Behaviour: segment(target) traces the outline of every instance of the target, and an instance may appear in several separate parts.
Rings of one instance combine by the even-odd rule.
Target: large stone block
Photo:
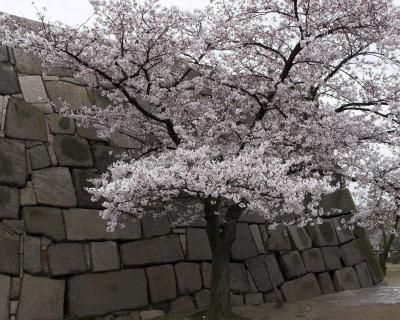
[[[334,283],[337,291],[351,290],[360,288],[360,284],[359,280],[355,271],[352,267],[348,267],[335,271],[334,274]]]
[[[230,285],[231,291],[232,291],[236,293],[245,293],[249,292],[249,285],[247,276],[247,272],[245,267],[244,264],[238,263],[230,263]]]
[[[46,145],[39,145],[29,149],[28,148],[28,153],[32,170],[37,170],[49,167],[51,166],[51,160]]]
[[[193,302],[190,297],[184,296],[185,297],[181,297],[173,301],[172,300],[170,304],[171,306],[171,313],[186,313],[191,312],[195,310],[195,307]]]
[[[209,307],[210,297],[210,290],[206,289],[203,289],[195,294],[195,300],[197,307],[197,308],[202,309],[208,308]]]
[[[317,224],[308,227],[308,230],[311,236],[312,240],[315,245],[316,246],[320,247],[329,246],[337,246],[339,243],[336,235],[335,228],[332,221],[330,220],[326,220],[321,224]]]
[[[277,260],[274,254],[269,254],[265,256],[265,263],[268,267],[268,270],[270,274],[272,282],[275,286],[279,286],[280,284],[284,282],[284,279]]]
[[[41,263],[41,241],[40,237],[33,237],[25,235],[23,243],[24,243],[23,262],[23,268],[25,273],[34,274],[38,274],[42,272]]]
[[[55,280],[44,277],[35,277],[25,274],[22,283],[22,291],[17,313],[17,320],[64,320],[64,302],[65,282],[62,280]]]
[[[273,251],[288,251],[292,249],[292,248],[287,227],[283,226],[280,226],[275,229],[269,231],[269,235],[267,245],[268,250]]]
[[[167,215],[163,215],[153,216],[153,214],[149,213],[150,214],[145,214],[143,218],[141,220],[142,225],[143,237],[147,238],[169,234],[171,230],[170,222]]]
[[[175,272],[177,281],[178,289],[180,295],[187,295],[202,289],[202,281],[200,271],[200,266],[196,263],[180,262],[175,265]]]
[[[259,291],[266,292],[272,288],[271,282],[269,281],[268,276],[268,275],[265,263],[265,256],[261,255],[253,258],[251,258],[245,261],[247,268],[250,272],[253,278],[257,288]]]
[[[90,246],[91,247],[92,269],[95,272],[107,271],[116,270],[120,268],[120,261],[118,247],[117,243],[112,241],[107,241],[105,242],[92,242]]]
[[[94,201],[91,200],[92,195],[84,189],[92,187],[94,185],[87,180],[92,179],[98,178],[101,176],[96,169],[73,169],[72,172],[73,181],[75,186],[78,207],[83,208],[98,209],[102,209],[102,200]]]
[[[149,283],[149,288],[151,300],[152,303],[158,303],[166,301],[175,299],[177,296],[176,283],[174,269],[173,265],[162,265],[158,266],[150,267],[146,269],[147,276]]]
[[[321,196],[321,203],[323,210],[325,214],[334,215],[345,213],[350,213],[356,210],[356,208],[352,197],[350,192],[347,188],[345,189],[340,189],[332,193]]]
[[[42,235],[46,237],[56,241],[60,241],[65,239],[64,223],[62,214],[61,210],[57,208],[43,207],[23,207],[22,214],[25,225],[25,229],[28,234],[37,235]]]
[[[66,102],[72,107],[79,110],[83,106],[92,106],[90,101],[85,87],[79,86],[68,82],[62,81],[45,81],[45,86],[48,94],[52,102],[58,107],[62,107],[62,102]]]
[[[299,250],[301,251],[312,247],[312,241],[305,228],[301,228],[295,225],[293,226],[289,226],[288,228],[291,239],[295,249]]]
[[[290,252],[282,254],[279,258],[281,265],[283,274],[286,279],[291,279],[296,278],[305,274],[306,274],[306,270],[304,264],[300,255],[298,251],[290,251]]]
[[[368,257],[363,249],[364,249],[364,246],[363,239],[357,239],[355,240],[345,244],[340,247],[341,251],[341,256],[345,265],[348,266],[352,266],[361,262],[367,258]]]
[[[233,244],[231,250],[233,260],[244,260],[258,255],[258,251],[248,225],[247,223],[238,223],[236,229],[236,239]]]
[[[317,275],[318,280],[322,293],[323,294],[327,294],[336,293],[335,288],[329,272],[325,272]]]
[[[26,74],[37,75],[41,75],[43,71],[41,66],[41,62],[39,58],[31,53],[26,52],[22,49],[18,48],[14,48],[13,51],[16,64],[16,68],[19,73]]]
[[[116,228],[114,232],[107,232],[107,221],[100,218],[98,210],[82,209],[66,209],[68,210],[63,210],[67,239],[73,241],[81,241],[117,240],[132,240],[140,238],[141,236],[140,222],[128,217],[128,218],[124,220],[125,228]]]
[[[32,140],[47,142],[47,132],[46,121],[44,113],[32,105],[20,99],[12,98],[9,101],[7,108],[5,124],[5,133],[7,137],[19,139]]]
[[[148,302],[147,282],[144,270],[140,269],[130,269],[103,273],[87,274],[70,277],[68,281],[68,314],[77,317],[86,317],[106,314],[118,311],[134,309],[147,306]]]
[[[0,219],[18,219],[19,215],[19,190],[16,188],[6,187],[4,186],[0,186]]]
[[[19,89],[17,77],[13,67],[10,65],[0,65],[0,95],[8,95],[15,94],[19,92]]]
[[[23,142],[9,139],[0,138],[0,150],[3,150],[0,153],[0,184],[10,185],[11,186],[24,187],[26,183],[27,175],[27,165],[26,160],[25,145]],[[3,152],[4,149],[7,152]]]
[[[187,228],[187,260],[198,261],[211,260],[211,249],[209,243],[207,234],[204,228]]]
[[[59,243],[50,245],[48,249],[49,265],[50,271],[53,276],[62,276],[82,273],[88,270],[88,268],[86,264],[85,249],[83,244],[75,243]]]
[[[368,266],[366,262],[362,262],[362,263],[355,265],[355,269],[359,279],[361,287],[364,288],[370,287],[374,285]]]
[[[340,269],[342,266],[340,249],[337,247],[324,247],[320,249],[325,263],[326,269],[326,270],[330,271]]]
[[[141,149],[142,147],[142,143],[138,140],[126,134],[119,132],[114,132],[111,137],[112,141],[112,144],[117,147],[129,149]]]
[[[250,293],[245,295],[245,304],[248,305],[252,306],[259,305],[264,303],[263,295],[260,293]]]
[[[8,62],[9,60],[8,56],[8,52],[6,51],[8,51],[6,46],[0,45],[0,61],[1,63]]]
[[[9,308],[10,299],[11,281],[11,277],[3,275],[0,274],[0,319],[3,319],[8,320],[10,315]]]
[[[368,259],[368,266],[373,280],[375,284],[380,283],[384,278],[384,274],[380,266],[379,257],[376,255],[374,255]]]
[[[71,176],[69,170],[66,168],[59,167],[49,168],[33,171],[32,176],[32,182],[38,203],[40,204],[58,207],[75,207],[77,202]]]
[[[348,242],[354,239],[354,235],[352,230],[350,230],[347,226],[347,228],[343,225],[341,221],[344,218],[340,217],[339,217],[332,219],[333,224],[335,228],[337,236],[338,239],[341,244]]]
[[[47,103],[48,99],[45,90],[41,76],[20,76],[19,81],[24,99],[27,103]]]
[[[171,235],[163,236],[151,239],[140,240],[132,242],[124,243],[120,245],[120,250],[122,263],[126,266],[135,266],[165,263],[171,263],[183,260],[184,257],[178,236],[172,233]]]
[[[291,301],[310,298],[321,295],[321,291],[317,280],[314,274],[310,273],[302,277],[291,281],[286,282],[281,286],[281,290],[284,297],[287,301]]]
[[[110,146],[108,146],[97,145],[92,148],[93,149],[93,153],[94,161],[96,167],[101,173],[106,172],[107,168],[112,164],[118,160],[120,155],[123,153],[123,149],[108,147]]]
[[[201,263],[201,271],[203,283],[203,287],[208,289],[211,288],[212,276],[212,268],[211,263],[210,263],[205,262]]]
[[[57,135],[54,140],[54,150],[58,161],[61,166],[82,167],[93,167],[93,162],[89,146],[86,140],[74,136],[68,135]]]
[[[48,116],[47,114],[47,119],[50,131],[54,134],[74,134],[75,132],[75,124],[74,120],[59,114],[49,114]]]
[[[301,253],[304,263],[307,272],[322,272],[326,270],[325,265],[321,251],[319,248],[313,248],[305,250]]]
[[[19,275],[19,261],[20,261],[19,257],[20,239],[19,235],[14,232],[3,224],[0,224],[0,273],[8,274],[13,275]]]
[[[103,142],[108,141],[108,138],[106,137],[100,136],[96,129],[92,127],[85,127],[77,126],[77,132],[79,136],[88,140],[92,141],[96,141]]]

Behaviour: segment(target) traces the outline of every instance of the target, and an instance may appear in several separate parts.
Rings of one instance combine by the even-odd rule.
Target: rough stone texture
[[[315,245],[319,247],[330,246],[337,246],[339,243],[336,235],[335,228],[331,220],[326,220],[321,224],[315,224],[314,226],[310,226],[309,225],[308,230],[311,236],[312,240]]]
[[[12,277],[11,280],[10,297],[10,299],[15,299],[19,298],[21,291],[21,278],[17,277]],[[1,289],[1,285],[0,287]]]
[[[38,204],[36,196],[34,191],[32,182],[30,181],[28,181],[25,188],[20,189],[20,206],[34,206]]]
[[[384,279],[384,275],[379,262],[379,257],[376,255],[374,255],[368,259],[368,263],[372,278],[375,284],[379,283]]]
[[[231,304],[234,308],[236,306],[240,306],[244,305],[244,296],[239,294],[235,294],[231,293]]]
[[[13,219],[18,219],[19,215],[19,190],[16,188],[7,187],[3,186],[0,186],[0,219],[8,219],[6,218]]]
[[[313,272],[313,273],[325,271],[325,265],[321,251],[319,248],[313,248],[305,250],[301,253],[304,263],[307,272]]]
[[[77,132],[80,137],[93,141],[95,141],[104,142],[108,140],[106,137],[103,137],[98,134],[95,128],[91,127],[83,127],[77,126]]]
[[[51,100],[56,106],[61,107],[62,105],[61,101],[67,102],[71,107],[79,109],[83,106],[92,106],[88,96],[85,88],[68,82],[62,81],[45,81],[45,86],[48,94]]]
[[[149,284],[149,288],[151,300],[152,303],[157,303],[175,299],[177,295],[176,291],[176,283],[174,269],[173,265],[162,265],[160,266],[150,267],[146,269],[147,276]]]
[[[263,304],[264,302],[263,295],[260,293],[250,293],[245,295],[245,301],[247,305],[251,305],[251,306]]]
[[[208,241],[208,237],[205,229],[195,228],[187,228],[187,260],[194,261],[211,260],[211,249]]]
[[[41,266],[41,259],[40,255],[41,247],[41,239],[38,237],[24,236],[24,240],[23,242],[24,246],[23,265],[24,272],[31,274],[36,274],[40,273],[42,269]]]
[[[8,56],[7,47],[5,46],[0,45],[0,61],[1,63],[8,62],[9,60]]]
[[[120,132],[116,132],[112,134],[112,144],[117,147],[129,149],[139,149],[143,146],[142,145],[140,141]]]
[[[42,141],[47,143],[47,136],[46,121],[44,113],[32,105],[20,99],[12,98],[9,101],[6,114],[5,131],[6,136],[11,138]]]
[[[244,260],[258,255],[258,251],[247,223],[238,223],[236,229],[236,239],[233,244],[231,250],[233,260]]]
[[[193,302],[189,297],[185,296],[183,297],[181,297],[173,301],[172,300],[170,304],[171,306],[171,313],[185,313],[193,311],[195,308],[195,306]]]
[[[203,287],[208,289],[211,288],[212,276],[212,267],[210,263],[204,262],[202,263],[201,264],[201,271],[203,283]]]
[[[148,310],[140,312],[140,314],[141,320],[150,320],[157,319],[164,316],[166,314],[161,310]]]
[[[208,308],[210,299],[210,290],[206,289],[204,289],[195,294],[195,300],[197,307],[197,308],[202,309]]]
[[[355,240],[350,242],[340,247],[341,251],[341,256],[345,265],[348,266],[352,266],[361,262],[367,258],[361,250],[362,243],[362,239],[357,239]]]
[[[108,166],[109,166],[113,163],[118,160],[118,156],[122,154],[122,149],[113,148],[108,146],[97,145],[92,148],[95,166],[101,173],[106,171]]]
[[[74,120],[64,116],[57,114],[48,114],[47,117],[49,128],[52,134],[74,134],[75,132],[75,124]]]
[[[10,65],[0,65],[0,95],[6,95],[15,94],[19,92],[19,90],[17,78],[16,74],[12,66]]]
[[[288,228],[290,236],[292,240],[294,247],[298,250],[304,250],[312,247],[312,241],[305,228],[300,228],[296,226],[289,226]]]
[[[341,218],[334,218],[336,219],[332,219],[333,223],[334,226],[336,231],[337,237],[340,243],[345,243],[354,239],[354,237],[353,233],[350,229],[346,228],[344,228],[341,222]]]
[[[175,265],[175,271],[177,282],[178,287],[178,291],[180,295],[187,295],[199,290],[202,289],[202,281],[199,264],[195,263],[181,262]]]
[[[61,210],[57,208],[41,207],[24,207],[22,211],[22,215],[25,225],[26,233],[34,235],[42,235],[56,241],[60,241],[65,239],[65,235],[63,218]]]
[[[3,220],[2,223],[12,231],[19,235],[22,235],[24,232],[24,224],[23,220]]]
[[[246,261],[246,265],[252,276],[259,291],[265,292],[271,289],[273,287],[272,286],[268,278],[267,271],[265,263],[265,256],[256,256],[258,257],[251,258],[247,260]]]
[[[96,169],[75,169],[72,171],[72,175],[75,188],[78,207],[96,209],[101,209],[102,207],[101,205],[102,201],[101,199],[95,202],[91,201],[92,195],[88,193],[85,189],[94,185],[87,180],[100,177],[100,175]]]
[[[132,242],[124,243],[120,245],[120,251],[122,263],[126,266],[136,266],[153,264],[164,263],[171,263],[183,260],[184,256],[181,248],[178,236],[174,234],[150,239],[140,240]]]
[[[284,279],[277,260],[275,256],[276,255],[270,254],[265,256],[265,263],[268,267],[268,272],[269,270],[271,278],[273,285],[277,286],[284,282]]]
[[[154,217],[152,214],[147,214],[141,219],[142,227],[143,237],[147,238],[169,234],[171,230],[170,222],[167,216],[166,215],[162,215]]]
[[[93,161],[91,155],[89,146],[86,140],[74,136],[66,135],[57,135],[54,140],[54,150],[58,161],[61,166],[82,167],[89,167],[93,166]]]
[[[275,229],[270,231],[267,246],[268,250],[273,251],[288,251],[292,249],[291,242],[290,243],[289,233],[286,227],[284,226],[280,226]]]
[[[337,214],[348,213],[355,211],[356,209],[354,202],[351,195],[350,191],[346,188],[347,189],[340,189],[332,193],[327,194],[322,196],[321,200],[321,204],[324,211],[327,214],[333,215]]]
[[[361,287],[364,288],[370,287],[374,285],[368,266],[366,262],[362,262],[362,263],[355,265],[355,269],[359,279]]]
[[[39,204],[60,207],[75,207],[77,202],[76,201],[75,193],[70,173],[67,168],[58,167],[56,168],[49,168],[33,171],[32,176],[32,181],[37,200]]]
[[[26,74],[34,74],[38,75],[42,74],[42,71],[41,62],[39,58],[30,53],[24,52],[24,50],[18,48],[14,48],[13,50],[15,62],[16,62],[16,69],[19,73]]]
[[[330,272],[325,272],[317,275],[318,280],[321,290],[322,294],[330,294],[336,292],[335,289],[333,282],[329,273]]]
[[[92,242],[90,246],[91,247],[92,269],[95,272],[117,270],[120,266],[120,261],[117,243],[112,241],[107,241],[105,242]]]
[[[249,287],[246,268],[245,268],[244,264],[238,263],[230,263],[230,287],[233,292],[238,293],[246,293],[249,291]]]
[[[264,254],[265,252],[265,250],[262,236],[258,225],[254,224],[250,224],[249,227],[258,252],[260,254]]]
[[[88,269],[86,265],[85,250],[83,245],[78,243],[59,243],[57,244],[52,244],[48,249],[49,265],[51,274],[54,276],[63,276],[73,274],[78,274],[87,271]]]
[[[0,319],[9,319],[10,312],[9,307],[10,296],[11,282],[11,277],[3,275],[0,274]]]
[[[340,258],[341,256],[340,249],[336,247],[325,247],[320,249],[325,263],[326,269],[326,270],[330,271],[339,269],[343,266],[342,265]]]
[[[13,275],[19,275],[19,260],[20,262],[19,253],[20,243],[19,239],[20,239],[19,235],[12,231],[7,227],[3,224],[0,224],[0,273],[8,274]]]
[[[43,277],[35,277],[25,274],[22,283],[22,291],[17,313],[17,320],[64,320],[63,308],[64,300],[65,282],[62,280],[55,280]]]
[[[102,315],[122,310],[136,309],[148,305],[147,290],[147,282],[144,270],[140,269],[130,269],[103,273],[91,274],[87,274],[70,277],[68,280],[68,313],[73,316],[80,317]]]
[[[5,184],[5,185],[21,187],[25,186],[26,181],[27,177],[27,166],[26,159],[25,146],[23,142],[8,139],[0,138],[0,150],[7,150],[7,152],[0,152],[0,184]]]
[[[348,267],[335,271],[334,274],[334,283],[337,291],[342,291],[347,290],[358,289],[360,288],[360,284],[359,280],[355,271],[352,267]]]
[[[98,210],[84,209],[74,209],[63,210],[67,239],[73,241],[79,241],[90,240],[94,241],[105,240],[130,240],[139,239],[141,236],[140,222],[129,218],[124,220],[125,228],[118,228],[113,232],[107,232],[107,221],[100,218]]]
[[[287,301],[292,301],[301,299],[305,299],[321,295],[321,291],[317,280],[314,274],[309,273],[309,274],[297,279],[286,282],[281,286],[281,290],[284,297]]]
[[[300,255],[298,251],[292,251],[281,255],[279,258],[281,264],[283,276],[287,279],[291,279],[296,278],[305,274],[306,274],[306,270],[304,264]]]
[[[32,171],[33,170],[37,170],[49,167],[51,166],[51,160],[48,151],[47,147],[44,145],[38,145],[28,150],[29,157]]]
[[[45,90],[42,80],[41,76],[19,76],[19,81],[24,99],[27,103],[47,103],[48,99]]]

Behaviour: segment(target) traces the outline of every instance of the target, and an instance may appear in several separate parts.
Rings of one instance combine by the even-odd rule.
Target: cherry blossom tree
[[[7,18],[3,23],[0,32],[3,44],[21,47],[38,55],[46,66],[68,65],[91,86],[97,89],[112,102],[107,106],[95,106],[73,110],[66,105],[63,110],[83,123],[95,126],[101,134],[108,135],[119,130],[142,142],[143,152],[131,159],[122,159],[113,164],[90,191],[95,199],[104,198],[102,217],[107,220],[110,231],[121,225],[126,218],[140,219],[144,214],[167,214],[178,200],[192,199],[202,202],[202,212],[183,211],[181,219],[191,220],[203,216],[207,223],[206,228],[212,252],[212,284],[208,319],[221,319],[231,314],[229,279],[230,250],[236,234],[236,224],[244,211],[263,216],[272,227],[283,222],[302,226],[319,220],[322,214],[319,202],[321,195],[337,187],[332,182],[332,176],[353,177],[355,172],[364,172],[371,162],[369,157],[378,145],[384,145],[396,154],[398,146],[399,97],[398,58],[399,10],[390,0],[216,0],[205,9],[183,12],[175,8],[163,8],[154,0],[91,0],[95,10],[95,19],[74,29],[58,23],[50,23],[41,15],[42,24],[32,31]],[[390,168],[393,160],[379,157],[385,167]],[[374,209],[377,194],[372,192],[368,196]],[[374,180],[373,175],[365,175],[362,179]],[[386,208],[379,214],[386,215]]]

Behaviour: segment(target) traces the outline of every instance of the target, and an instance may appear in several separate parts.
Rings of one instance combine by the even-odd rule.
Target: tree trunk
[[[395,234],[391,233],[389,237],[389,239],[388,240],[385,233],[383,230],[384,246],[384,250],[379,255],[379,259],[381,268],[385,275],[387,274],[386,265],[387,261],[389,252],[390,252],[393,242],[395,238]],[[400,220],[400,216],[396,216],[395,225],[394,229],[397,230]]]

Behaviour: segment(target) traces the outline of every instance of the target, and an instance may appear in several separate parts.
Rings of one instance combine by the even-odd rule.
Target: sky
[[[88,0],[35,0],[35,5],[40,11],[43,7],[47,8],[46,16],[52,20],[58,20],[64,23],[72,26],[81,24],[89,18],[93,12],[90,4]],[[0,12],[4,12],[31,19],[36,19],[36,9],[32,4],[32,0],[0,0]],[[183,9],[201,8],[208,4],[209,0],[160,0],[161,4],[167,6],[177,6]]]

